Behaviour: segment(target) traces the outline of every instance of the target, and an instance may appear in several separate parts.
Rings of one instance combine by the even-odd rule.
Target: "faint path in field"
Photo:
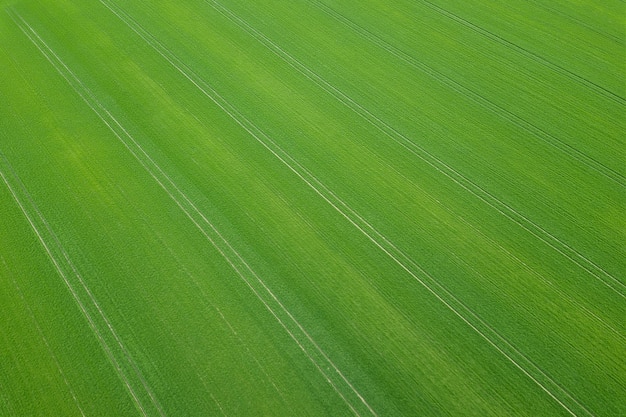
[[[512,345],[508,341],[445,288],[427,272],[412,260],[322,183],[310,172],[295,160],[254,124],[228,102],[208,84],[147,32],[135,21],[122,11],[99,0],[132,29],[197,88],[224,111],[240,126],[315,192],[375,245],[473,330],[571,415],[593,415],[589,411],[531,360]]]
[[[225,417],[227,417],[227,415],[224,410],[220,403],[217,400],[212,393],[210,396],[214,402],[217,406],[220,411],[221,414]]]
[[[449,213],[490,243],[493,246],[520,265],[527,271],[549,286],[565,300],[572,305],[583,310],[587,314],[608,330],[623,340],[626,339],[623,334],[579,302],[573,299],[563,291],[560,287],[540,273],[536,271],[516,255],[496,241],[486,235],[474,225],[467,220],[460,214],[454,211],[449,207],[433,197],[429,194],[419,185],[388,163],[384,163],[387,167],[413,186],[414,188],[422,191],[430,200]],[[372,34],[373,38],[371,40],[378,45],[378,40],[379,41],[390,47],[390,52],[397,56],[395,52],[405,55],[408,60],[412,58],[383,41]],[[447,82],[438,78],[440,74],[426,66],[424,72],[437,79],[447,86]],[[330,14],[335,13],[332,9],[316,0],[307,0],[307,1],[318,4],[322,9]],[[341,21],[345,19],[345,23],[352,27],[352,22],[338,14],[331,16]],[[367,30],[354,25],[353,29],[359,32],[362,30],[368,34]],[[421,70],[421,64],[417,61],[415,63],[407,62]],[[459,85],[454,81],[450,79],[448,80],[462,89],[465,87]],[[384,45],[380,44],[379,46],[387,49]],[[445,75],[440,76],[447,79]],[[466,266],[467,262],[462,261]],[[614,180],[619,184],[619,180]]]
[[[162,244],[170,254],[176,261],[180,269],[190,280],[199,292],[203,304],[210,309],[214,310],[219,316],[234,337],[239,345],[244,348],[246,352],[253,360],[257,366],[267,379],[283,402],[284,404],[288,403],[283,393],[278,387],[273,379],[259,360],[256,354],[253,353],[249,346],[237,331],[233,325],[224,314],[220,308],[212,301],[210,296],[205,292],[202,286],[194,274],[189,270],[185,264],[180,261],[169,245],[165,241],[161,240]],[[210,394],[211,397],[220,410],[222,414],[225,414],[220,402],[216,399],[214,395]],[[206,385],[202,376],[198,375],[203,381],[204,386],[210,391],[210,387]]]
[[[69,281],[65,271],[71,270],[68,274],[75,277],[91,303],[98,313],[96,317],[100,317],[122,353],[123,357],[134,372],[135,376],[140,382],[158,414],[165,417],[165,413],[141,372],[137,364],[130,353],[121,340],[111,323],[60,242],[28,193],[14,171],[13,176],[19,181],[24,192],[43,226],[43,230],[53,242],[54,248],[61,253],[62,259],[59,254],[55,257],[47,243],[34,223],[4,175],[1,175],[39,238],[46,251],[71,292],[77,304],[82,311],[120,377],[124,382],[138,409],[144,415],[148,415],[142,402],[131,385],[128,377],[103,336],[91,315],[87,310],[74,288]],[[52,65],[55,69],[70,85],[80,95],[76,83],[81,86],[83,85],[56,54],[27,22],[16,12],[12,10],[7,10],[11,17],[20,29]],[[8,161],[2,154],[0,159],[10,168]],[[81,95],[84,100],[91,106],[89,102]]]
[[[195,205],[161,169],[129,134],[124,130],[125,134],[139,149],[141,153],[149,162],[164,178],[162,182],[152,175],[162,187],[187,215],[196,226],[213,245],[289,335],[351,410],[357,415],[362,415],[356,408],[359,403],[365,406],[367,414],[377,415],[362,396],[303,327],[279,300],[266,284],[205,216]],[[233,116],[225,106],[224,99],[217,100],[194,80],[182,67],[185,66],[175,56],[148,33],[135,21],[116,7],[103,0],[98,0],[192,83],[228,114]],[[357,398],[359,402],[348,400],[344,392],[346,388]],[[144,167],[150,172],[150,168],[146,164],[136,153],[131,151]],[[164,183],[164,182],[170,186],[182,199],[177,199]],[[326,368],[333,369],[333,373],[327,373]],[[217,94],[212,88],[211,93]]]
[[[22,290],[14,276],[11,272],[9,267],[4,257],[0,255],[0,259],[7,270],[15,287],[31,318],[37,329],[38,333],[41,337],[47,349],[49,354],[56,366],[58,371],[69,391],[77,408],[83,417],[85,417],[84,411],[82,408],[74,390],[69,383],[57,357],[50,345],[29,303],[26,299]],[[18,71],[19,69],[14,61],[9,57],[12,62],[11,63]],[[6,158],[0,150],[0,158]],[[0,170],[0,176],[2,173],[0,168]],[[1,386],[0,391],[2,391]]]
[[[70,384],[64,372],[56,355],[50,345],[30,305],[26,299],[21,288],[13,275],[9,272],[11,279],[18,294],[27,311],[30,318],[37,330],[37,332],[43,341],[44,344],[49,355],[53,361],[71,396],[76,407],[82,416],[86,417],[86,416],[77,398],[74,390]],[[0,257],[5,267],[9,268],[4,258]],[[0,176],[3,176],[1,171]]]
[[[132,136],[98,100],[94,95],[53,51],[20,16],[13,12],[17,24],[73,89],[104,123],[151,176],[190,219],[198,229],[218,251],[295,342],[302,351],[355,415],[359,416],[363,413],[377,415],[360,394],[303,327],[279,300],[265,283],[178,186],[169,177]],[[158,44],[135,23],[131,26],[119,13],[108,4],[101,0],[101,3],[117,16],[178,70],[185,75],[184,71],[172,60],[171,54]],[[132,395],[141,410],[145,414],[137,397]],[[29,34],[25,27],[36,36],[37,40]],[[349,400],[346,395],[353,395],[355,399]]]
[[[622,297],[625,298],[626,285],[618,279],[578,251],[525,216],[508,204],[502,201],[442,160],[438,158],[378,117],[320,76],[287,52],[258,30],[250,26],[247,22],[219,3],[212,0],[205,0],[210,6],[247,32],[290,66],[315,83],[378,130],[465,190],[563,256]]]
[[[626,45],[625,41],[626,37],[619,38],[609,33],[603,31],[599,28],[591,25],[586,22],[568,14],[554,7],[549,7],[553,2],[544,2],[533,0],[525,0],[529,3],[531,3],[538,7],[542,8],[562,17],[572,22],[598,34],[611,40],[623,47]]]
[[[473,23],[427,0],[418,0],[423,4],[440,14],[486,37],[511,49],[516,51],[522,55],[531,59],[541,64],[557,73],[563,74],[599,94],[606,97],[619,104],[623,105],[626,103],[626,99],[594,82],[587,79],[535,53]]]
[[[468,98],[477,104],[529,133],[545,143],[564,153],[574,160],[587,166],[623,188],[626,187],[626,178],[621,174],[603,164],[599,161],[579,150],[548,132],[490,100],[474,90],[470,89],[399,49],[370,31],[357,24],[321,1],[315,0],[307,0],[312,4],[336,20],[350,28],[365,39],[385,50],[389,53],[456,92]]]
[[[88,322],[90,327],[115,370],[131,396],[138,410],[142,415],[147,416],[146,412],[128,378],[99,329],[91,315],[68,278],[68,274],[78,274],[74,270],[70,260],[53,233],[37,209],[33,209],[37,214],[36,218],[31,215],[24,205],[23,198],[19,197],[16,191],[5,174],[0,169],[0,176],[11,193],[18,206],[28,221],[52,263],[73,297],[75,302]],[[0,155],[0,164],[5,168],[8,163],[4,155]],[[70,269],[74,272],[65,272]],[[48,241],[52,241],[49,245]]]
[[[626,187],[625,180],[623,176],[550,134],[476,93],[407,54],[382,39],[368,30],[358,25],[319,0],[307,0],[338,21],[349,27],[366,39],[389,52],[393,55],[445,85],[466,96],[476,103],[504,118],[552,146],[560,150],[576,160],[588,166],[615,183],[622,187]],[[498,247],[521,264],[530,272],[551,286],[554,290],[564,295],[558,287],[541,275],[530,268],[519,258],[493,240],[489,239],[492,244]],[[596,319],[608,329],[623,339],[622,334],[585,307],[570,299],[574,303]],[[458,214],[454,213],[454,215],[483,236],[487,237]],[[417,184],[400,174],[415,187],[422,189]],[[440,204],[445,210],[450,211],[447,206]]]
[[[493,247],[497,248],[499,252],[504,254],[525,270],[549,286],[558,294],[571,305],[582,310],[591,318],[596,321],[602,326],[614,334],[622,340],[626,341],[626,336],[592,311],[565,292],[559,286],[542,274],[538,272],[518,256],[505,247],[499,242],[490,237],[463,216],[431,195],[417,183],[400,172],[390,164],[386,163],[386,167],[422,193],[426,198],[451,215],[483,239],[487,241]],[[464,260],[452,253],[453,256],[470,268],[474,269]]]

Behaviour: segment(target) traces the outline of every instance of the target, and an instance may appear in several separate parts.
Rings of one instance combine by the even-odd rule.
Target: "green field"
[[[383,0],[0,0],[0,416],[626,416],[626,7],[623,1]]]

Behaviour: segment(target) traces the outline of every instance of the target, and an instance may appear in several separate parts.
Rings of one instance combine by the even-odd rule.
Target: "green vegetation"
[[[323,415],[626,416],[626,281],[626,155],[624,6],[622,2],[406,0],[245,0],[127,1],[15,0],[0,3],[0,416],[90,416]]]

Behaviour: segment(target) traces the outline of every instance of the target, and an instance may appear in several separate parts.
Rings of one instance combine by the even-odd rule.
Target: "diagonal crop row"
[[[92,92],[22,18],[15,14],[16,22],[81,98],[166,193],[227,262],[230,266],[290,337],[313,365],[355,415],[360,416],[365,414],[377,415],[359,392],[324,351],[261,278],[186,194],[168,175],[131,134],[99,100]],[[151,43],[151,45],[173,65],[177,64],[164,53],[170,54]],[[149,43],[151,38],[144,38],[145,34],[136,26],[131,28]],[[119,12],[103,2],[101,3],[123,20]],[[26,32],[27,28],[31,33]]]
[[[386,136],[445,176],[467,192],[493,209],[498,213],[511,221],[583,270],[622,297],[626,299],[626,284],[617,278],[580,252],[517,210],[509,204],[503,201],[436,156],[373,113],[339,89],[331,84],[296,58],[290,54],[264,34],[228,9],[222,4],[214,0],[204,0],[210,5],[248,33],[290,66],[312,81],[344,105],[352,110],[367,122]]]
[[[165,415],[147,383],[141,374],[136,363],[119,337],[116,331],[56,235],[50,225],[42,214],[5,156],[0,153],[0,177],[10,192],[17,205],[25,217],[54,267],[72,296],[75,304],[82,314],[109,361],[128,392],[138,411],[144,416],[152,415],[155,409],[161,416]],[[144,388],[145,393],[139,391],[140,384]]]
[[[331,17],[350,28],[365,39],[383,49],[406,63],[456,92],[468,98],[477,104],[531,134],[545,143],[564,153],[573,159],[585,165],[622,187],[626,187],[626,178],[619,173],[603,164],[595,159],[505,108],[495,103],[473,90],[448,77],[384,40],[367,29],[362,27],[324,3],[318,0],[310,0],[310,3],[317,7]]]
[[[68,390],[75,406],[81,415],[81,416],[86,417],[86,415],[77,397],[74,389],[68,380],[67,376],[61,365],[57,356],[51,346],[41,327],[40,323],[37,319],[29,303],[26,299],[22,290],[15,278],[12,276],[12,282],[21,300],[25,306],[29,316],[33,323],[50,357],[54,363],[60,376]],[[8,181],[8,177],[0,169],[0,175],[14,198],[18,194],[13,194]],[[2,263],[7,266],[4,258],[2,258]],[[4,155],[1,155],[0,158],[5,159]],[[22,208],[18,202],[18,207]],[[25,213],[22,209],[22,213],[25,214]]]
[[[420,284],[454,314],[474,331],[508,361],[531,380],[550,397],[572,415],[593,415],[589,410],[569,394],[566,389],[548,375],[528,357],[520,351],[437,281],[434,277],[415,262],[325,185],[312,173],[284,150],[257,126],[219,94],[210,84],[177,58],[174,54],[151,35],[129,16],[109,3],[108,7],[191,83],[225,112],[255,140],[267,150],[335,210],[409,275]]]
[[[615,93],[586,78],[575,73],[511,41],[510,41],[499,35],[481,27],[447,10],[428,0],[420,0],[421,3],[438,13],[480,34],[517,52],[526,57],[531,59],[556,72],[564,75],[576,81],[582,85],[610,99],[618,104],[625,105],[626,99]]]

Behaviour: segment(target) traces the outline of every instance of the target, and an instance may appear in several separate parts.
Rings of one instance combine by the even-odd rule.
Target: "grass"
[[[455,1],[201,1],[23,1],[1,2],[0,27],[0,174],[0,276],[3,311],[0,315],[0,415],[495,415],[623,415],[626,380],[625,350],[624,97],[623,4],[523,1],[512,6],[486,0],[472,5]]]

